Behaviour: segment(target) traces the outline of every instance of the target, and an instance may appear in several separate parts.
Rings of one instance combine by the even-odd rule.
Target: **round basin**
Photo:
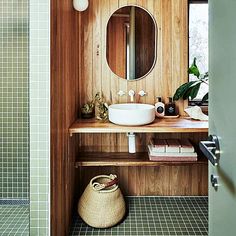
[[[109,106],[109,120],[113,123],[119,125],[134,126],[138,126],[148,124],[154,121],[155,117],[155,108],[154,106],[149,104],[129,103],[124,103],[126,104],[114,104]]]

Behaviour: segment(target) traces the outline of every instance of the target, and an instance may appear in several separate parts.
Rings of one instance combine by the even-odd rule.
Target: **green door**
[[[236,0],[209,0],[209,48],[210,46],[209,63],[210,98],[209,105],[209,134],[218,135],[220,147],[220,157],[218,166],[213,166],[209,161],[209,176],[214,175],[215,179],[219,184],[215,183],[216,188],[212,187],[211,178],[209,178],[209,236],[236,236]]]

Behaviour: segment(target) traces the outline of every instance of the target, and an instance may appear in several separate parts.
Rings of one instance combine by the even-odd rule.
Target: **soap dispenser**
[[[155,113],[157,117],[164,117],[165,113],[165,106],[163,102],[162,103],[162,98],[160,97],[156,97],[157,99],[157,101],[155,105]]]
[[[173,98],[171,97],[169,97],[169,104],[168,102],[165,106],[165,115],[168,116],[175,116],[176,114],[176,109],[174,101],[173,103]]]

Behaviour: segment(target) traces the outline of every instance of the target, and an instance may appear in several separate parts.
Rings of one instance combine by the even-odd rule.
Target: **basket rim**
[[[109,175],[100,175],[93,177],[90,181],[89,185],[94,191],[102,193],[108,193],[116,191],[116,190],[120,187],[116,184],[110,187],[110,189],[105,189],[99,190],[94,187],[94,185],[93,185],[95,180],[101,178],[106,178],[110,180],[113,180],[115,176],[116,179],[116,175],[111,174]]]

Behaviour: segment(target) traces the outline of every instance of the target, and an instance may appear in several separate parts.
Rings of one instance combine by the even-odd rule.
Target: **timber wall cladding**
[[[129,101],[128,96],[119,97],[117,93],[120,89],[127,93],[131,88],[137,93],[143,88],[149,95],[140,99],[142,103],[146,103],[155,104],[155,96],[162,96],[167,103],[167,97],[173,95],[177,87],[181,84],[187,81],[188,55],[188,24],[187,19],[188,5],[187,0],[94,0],[90,2],[88,10],[79,14],[81,21],[79,26],[81,31],[79,42],[80,46],[78,66],[79,74],[79,101],[80,107],[87,101],[92,99],[96,92],[102,91],[107,101],[114,103],[120,103]],[[156,21],[158,29],[157,50],[157,62],[152,72],[144,79],[134,82],[128,82],[120,78],[113,73],[108,66],[106,60],[106,29],[109,18],[119,7],[127,6],[128,5],[135,5],[140,6],[148,10],[154,17]],[[191,166],[172,166],[150,167],[120,167],[80,168],[78,171],[79,176],[77,188],[81,193],[93,175],[104,173],[115,173],[119,176],[121,185],[125,194],[130,195],[207,195],[207,166],[199,165]],[[77,140],[78,151],[103,152],[128,152],[127,139],[126,134],[82,134],[72,137]],[[148,141],[152,135],[148,134],[139,134],[137,137],[137,151],[145,151]],[[188,136],[197,141],[205,138],[205,134],[193,134]],[[181,134],[157,134],[161,137],[181,137]],[[179,101],[177,104],[182,115],[185,104]]]
[[[208,195],[208,168],[207,164],[190,164],[188,165],[160,166],[156,167],[81,167],[78,169],[79,179],[79,185],[77,185],[80,193],[81,194],[92,177],[96,175],[113,173],[118,175],[121,189],[125,195],[160,195],[164,196],[171,195],[181,196],[198,195]],[[156,134],[156,138],[190,138],[196,145],[200,140],[204,140],[207,138],[205,133],[193,134],[195,135],[183,133],[173,134],[167,133],[165,134]]]
[[[51,222],[51,235],[55,236],[68,235],[73,213],[74,204],[74,184],[76,172],[74,166],[75,148],[74,139],[69,139],[68,134],[68,128],[77,117],[77,110],[79,106],[78,89],[78,79],[79,75],[78,66],[76,62],[80,60],[78,54],[80,42],[80,27],[80,17],[73,9],[71,0],[57,1],[59,0],[51,0],[51,81],[50,91],[51,95],[51,111],[50,115],[51,121],[50,143],[51,157]],[[69,142],[71,142],[70,154],[70,160],[68,157]],[[77,34],[73,33],[76,29]]]
[[[154,104],[157,96],[162,96],[167,101],[167,96],[172,96],[179,85],[187,81],[187,69],[188,65],[187,44],[188,37],[187,28],[187,17],[188,5],[187,0],[94,0],[90,2],[89,8],[85,12],[79,13],[81,17],[81,23],[80,46],[81,50],[79,54],[81,57],[78,63],[78,68],[80,69],[79,86],[79,100],[80,106],[87,101],[92,99],[96,92],[102,91],[107,101],[114,103],[120,103],[129,101],[127,93],[130,89],[136,90],[136,94],[143,89],[149,94],[141,99],[142,103],[147,103]],[[155,66],[151,73],[144,79],[134,82],[129,82],[116,76],[110,69],[107,64],[106,57],[106,29],[109,18],[119,7],[127,6],[128,5],[138,5],[148,10],[154,17],[156,21],[158,29],[157,50],[157,61]],[[121,151],[127,151],[127,139],[125,135],[115,134],[98,134],[94,135],[81,135],[80,139],[80,145],[89,149],[86,151],[114,151],[118,149]],[[181,114],[183,114],[184,102],[177,102]],[[126,92],[126,96],[120,97],[116,94],[120,89]],[[143,135],[144,140],[147,135]]]

